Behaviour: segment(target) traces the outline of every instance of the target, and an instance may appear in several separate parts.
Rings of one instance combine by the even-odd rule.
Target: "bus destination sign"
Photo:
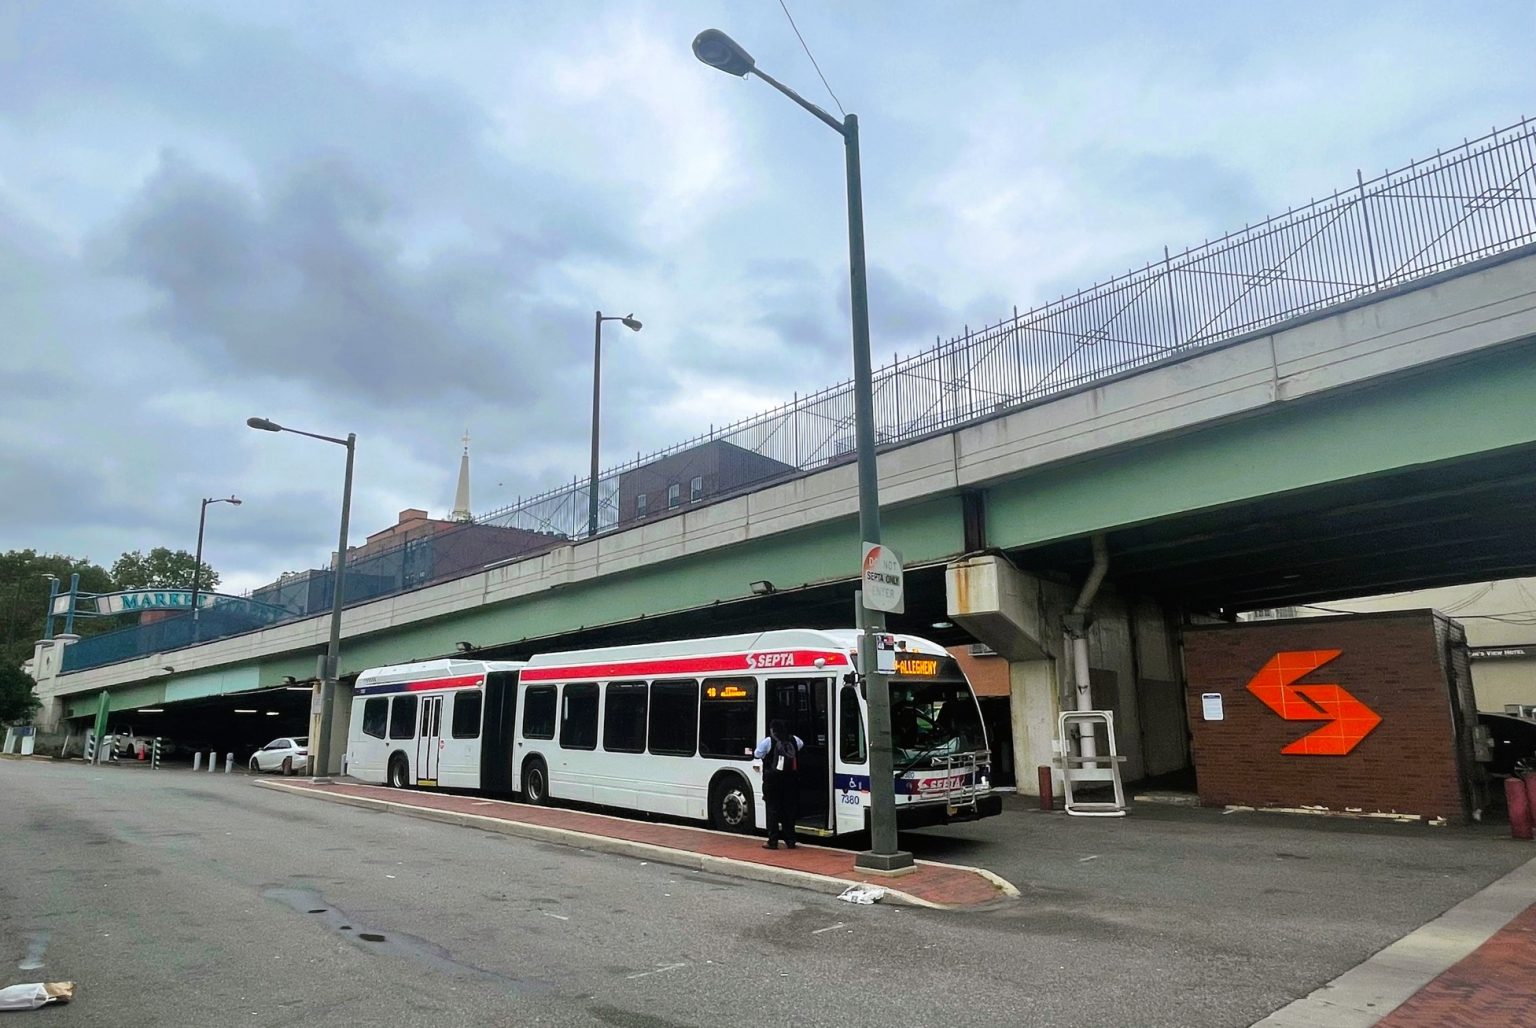
[[[902,675],[924,677],[931,677],[938,674],[939,660],[935,657],[928,657],[908,655],[901,655],[897,657],[896,666],[897,673]]]

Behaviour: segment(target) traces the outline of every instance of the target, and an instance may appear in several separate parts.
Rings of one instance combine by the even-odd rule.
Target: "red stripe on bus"
[[[683,676],[708,673],[790,670],[815,670],[815,660],[821,658],[830,666],[845,666],[852,663],[846,655],[836,651],[784,650],[688,658],[654,659],[613,663],[556,667],[524,668],[519,676],[524,682],[576,679],[656,678],[677,675]]]
[[[361,686],[357,690],[362,693],[377,691],[402,692],[414,692],[459,689],[477,687],[483,684],[483,675],[468,675],[414,682],[392,683],[378,683]]]

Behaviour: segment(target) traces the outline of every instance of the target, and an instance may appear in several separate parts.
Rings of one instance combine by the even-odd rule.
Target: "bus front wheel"
[[[710,810],[710,823],[715,830],[739,833],[751,832],[755,827],[755,820],[752,795],[749,786],[738,775],[728,775],[717,780],[711,789]]]
[[[403,755],[397,754],[391,758],[388,768],[388,784],[394,788],[406,788],[408,784],[408,769],[406,760]]]
[[[523,776],[523,800],[530,805],[547,805],[549,800],[547,768],[542,760],[535,758],[525,766]]]

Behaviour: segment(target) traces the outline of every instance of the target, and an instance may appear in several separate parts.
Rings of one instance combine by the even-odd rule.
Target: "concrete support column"
[[[1060,682],[1058,677],[1059,663],[1053,659],[1009,661],[1012,728],[1017,787],[1020,794],[1037,795],[1039,791],[1035,769],[1043,765],[1053,767],[1053,777],[1059,795],[1060,772],[1053,764],[1053,743],[1059,711]]]
[[[1000,555],[980,555],[959,560],[947,568],[947,610],[950,618],[1009,662],[1010,698],[1016,780],[1020,792],[1031,795],[1038,791],[1036,767],[1052,763],[1052,745],[1059,706],[1062,670],[1058,658],[1061,619],[1073,601],[1064,588],[1020,571]]]

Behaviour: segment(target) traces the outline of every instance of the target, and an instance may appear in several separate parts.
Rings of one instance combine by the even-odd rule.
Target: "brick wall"
[[[1185,642],[1189,718],[1200,799],[1209,805],[1318,806],[1340,811],[1391,812],[1465,820],[1451,707],[1452,694],[1437,646],[1436,617],[1430,610],[1186,629]],[[1351,752],[1341,755],[1281,754],[1282,748],[1329,722],[1326,718],[1310,721],[1284,719],[1247,689],[1249,681],[1280,651],[1342,650],[1336,658],[1297,680],[1297,684],[1337,684],[1380,715],[1381,721]],[[1201,702],[1204,693],[1221,693],[1225,719],[1205,721]]]

